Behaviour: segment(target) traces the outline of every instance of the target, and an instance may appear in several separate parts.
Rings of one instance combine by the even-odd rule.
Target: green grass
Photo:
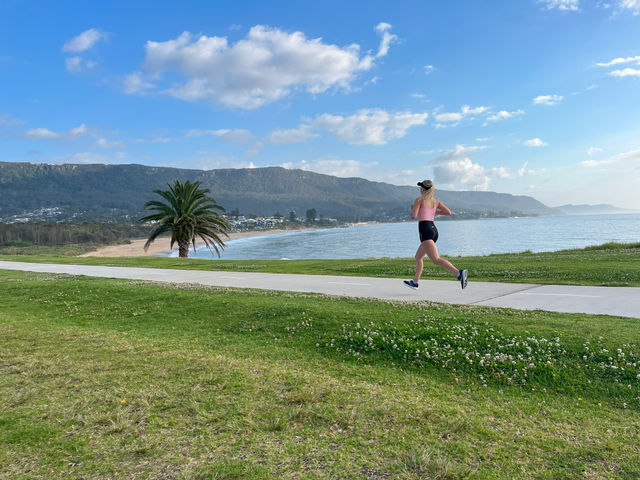
[[[640,472],[639,381],[588,368],[576,358],[602,337],[602,347],[616,353],[619,347],[629,360],[640,355],[637,344],[638,320],[631,318],[519,311],[484,307],[452,306],[428,302],[410,303],[207,287],[5,271],[0,272],[0,478],[163,478],[170,479],[391,478],[395,479],[600,478],[638,478]],[[497,378],[482,385],[478,370],[453,371],[448,364],[406,362],[393,349],[360,350],[361,355],[344,355],[347,344],[357,347],[364,326],[373,324],[396,343],[424,335],[446,335],[446,328],[492,328],[494,337],[558,338],[562,348],[551,353],[568,367],[556,366],[552,373],[570,372],[572,382],[555,382],[548,376],[532,376],[527,384],[509,385]],[[490,349],[490,337],[475,338],[480,349]],[[635,376],[639,368],[626,365]]]
[[[474,281],[484,281],[576,285],[621,286],[640,286],[640,243],[627,244],[609,243],[603,245],[579,249],[537,253],[529,252],[462,257],[447,257],[456,267],[469,270],[470,278]],[[3,255],[0,259],[6,260],[51,263],[204,270],[248,271],[275,273],[359,276],[368,277],[413,278],[415,265],[413,258],[395,258],[335,260],[219,260],[148,257],[132,257],[108,258],[37,255]],[[434,266],[426,259],[422,279],[456,280],[454,276],[444,269]]]

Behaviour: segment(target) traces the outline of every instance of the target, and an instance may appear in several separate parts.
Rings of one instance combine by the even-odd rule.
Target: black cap
[[[418,182],[417,185],[426,189],[427,190],[433,186],[434,185],[424,185],[424,183],[422,182]]]

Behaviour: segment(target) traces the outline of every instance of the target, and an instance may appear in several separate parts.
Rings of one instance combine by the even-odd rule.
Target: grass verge
[[[176,478],[180,479],[285,478],[382,478],[407,479],[430,478],[637,478],[640,474],[639,384],[637,378],[630,380],[609,367],[600,372],[581,356],[587,345],[609,350],[615,365],[637,375],[638,346],[629,341],[637,337],[638,319],[422,303],[406,303],[309,295],[3,271],[0,275],[0,338],[0,478]],[[557,363],[550,373],[570,372],[574,382],[555,382],[552,376],[530,376],[525,384],[486,375],[491,365],[484,370],[406,359],[391,345],[436,339],[442,346],[445,334],[467,339],[479,353],[496,352],[516,338],[559,339],[560,348],[545,349]],[[486,335],[465,335],[452,328],[494,329]],[[383,332],[388,342],[377,344],[371,331]],[[364,351],[364,330],[376,347]]]
[[[579,249],[537,253],[528,252],[461,257],[447,257],[456,267],[469,270],[472,281],[506,282],[573,285],[618,286],[640,286],[640,243],[630,244],[609,243],[602,245]],[[249,271],[273,273],[358,276],[363,277],[413,278],[415,263],[412,258],[381,258],[337,260],[222,260],[188,259],[153,257],[122,257],[116,258],[76,257],[49,255],[0,255],[0,260],[6,260],[45,263],[202,270],[217,271]],[[422,279],[455,280],[454,276],[426,260]]]

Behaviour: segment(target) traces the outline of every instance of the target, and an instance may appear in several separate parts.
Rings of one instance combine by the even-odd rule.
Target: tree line
[[[39,222],[35,223],[0,224],[0,247],[15,246],[43,245],[52,246],[67,244],[107,244],[127,239],[144,237],[148,236],[150,230],[149,226],[108,223],[86,223],[80,224]]]

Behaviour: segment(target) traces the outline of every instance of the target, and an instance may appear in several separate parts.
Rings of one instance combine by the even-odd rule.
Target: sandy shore
[[[162,238],[155,240],[146,253],[143,248],[147,239],[132,240],[130,244],[116,245],[104,247],[92,252],[81,255],[81,257],[124,257],[153,256],[162,254],[170,251],[170,238]],[[225,243],[231,240],[243,237],[274,234],[279,233],[288,233],[306,230],[313,230],[309,228],[310,229],[253,231],[234,233],[229,233],[229,239],[224,239]],[[174,252],[179,251],[175,245]],[[189,254],[192,254],[192,247]]]

